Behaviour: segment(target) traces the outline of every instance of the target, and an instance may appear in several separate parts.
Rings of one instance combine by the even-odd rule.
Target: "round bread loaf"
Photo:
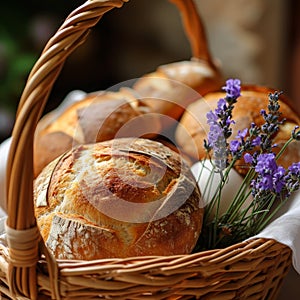
[[[135,93],[131,88],[122,88],[117,92],[101,92],[89,94],[83,99],[72,104],[61,113],[57,115],[56,111],[50,112],[41,119],[37,127],[34,144],[34,173],[35,178],[47,164],[69,149],[74,145],[78,144],[99,142],[117,137],[142,136],[150,136],[160,132],[161,126],[158,117],[151,113],[150,108],[142,101],[136,98]]]
[[[155,72],[143,76],[133,85],[133,89],[136,90],[141,97],[145,98],[145,102],[151,107],[153,111],[162,115],[162,120],[163,128],[165,129],[176,123],[184,112],[188,105],[207,93],[221,88],[223,82],[221,72],[216,66],[211,64],[210,62],[198,59],[194,59],[189,61],[182,61],[159,66]],[[164,116],[170,117],[165,119]]]
[[[46,166],[36,179],[34,183],[34,191],[35,211],[38,225],[42,236],[47,246],[56,258],[89,260],[112,257],[122,257],[152,255],[169,255],[190,253],[193,249],[201,231],[203,215],[203,205],[199,189],[189,168],[178,153],[158,142],[141,138],[121,138],[103,142],[83,145],[75,147]]]
[[[204,139],[207,139],[209,128],[206,115],[210,110],[214,110],[217,106],[217,103],[220,98],[224,98],[226,92],[212,92],[188,106],[188,107],[181,119],[180,124],[176,129],[175,136],[176,141],[183,151],[191,157],[194,162],[206,158],[206,153],[204,146]],[[274,92],[273,89],[261,86],[244,85],[241,90],[241,94],[236,103],[232,113],[232,117],[235,123],[232,127],[233,132],[229,140],[236,138],[238,130],[242,130],[246,128],[250,128],[251,123],[254,122],[259,125],[266,123],[260,113],[262,109],[268,110],[268,101],[269,94]],[[279,146],[273,149],[277,153],[291,136],[291,132],[295,126],[300,126],[300,120],[297,114],[293,111],[290,100],[282,94],[279,101],[281,114],[281,119],[285,118],[286,120],[274,138],[273,142]],[[291,143],[287,148],[284,153],[278,161],[280,165],[287,167],[293,162],[300,161],[300,149],[298,143]],[[248,169],[244,168],[245,164],[242,160],[239,164],[236,164],[236,168],[241,174],[245,174]]]

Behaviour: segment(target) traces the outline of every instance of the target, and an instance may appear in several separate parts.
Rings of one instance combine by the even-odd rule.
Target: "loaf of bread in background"
[[[122,257],[152,255],[169,255],[190,253],[193,249],[201,231],[203,215],[203,205],[199,189],[189,168],[178,153],[158,142],[147,139],[123,138],[98,143],[78,146],[69,151],[47,165],[35,180],[34,187],[35,211],[38,225],[42,236],[47,246],[56,258],[88,260],[111,257]]]
[[[214,110],[217,106],[217,103],[220,98],[224,98],[226,92],[213,92],[200,99],[190,105],[182,116],[180,123],[176,130],[175,137],[177,143],[194,162],[206,158],[206,153],[204,147],[204,139],[207,139],[209,128],[206,115],[210,110]],[[268,101],[269,93],[274,93],[273,89],[261,86],[256,86],[246,85],[242,86],[241,95],[238,99],[233,110],[232,114],[235,124],[231,127],[233,132],[229,140],[235,139],[238,131],[246,128],[250,128],[252,122],[262,126],[265,122],[260,113],[262,109],[268,111]],[[300,118],[292,108],[291,100],[282,94],[279,101],[281,114],[281,119],[285,118],[286,120],[274,138],[273,142],[279,146],[273,149],[277,153],[291,136],[291,132],[295,126],[300,126]],[[287,148],[284,153],[278,161],[278,163],[286,168],[293,162],[300,161],[300,146],[296,143],[291,143]],[[243,175],[248,169],[244,168],[245,164],[242,160],[240,164],[236,164],[236,169]]]
[[[207,93],[213,91],[218,90],[223,85],[223,78],[218,67],[209,61],[198,59],[194,59],[187,61],[181,61],[159,66],[156,71],[145,75],[138,79],[133,86],[133,89],[138,92],[141,98],[145,98],[145,102],[151,107],[154,112],[162,115],[162,119],[163,129],[167,129],[177,123],[188,105]]]
[[[47,164],[69,149],[73,146],[79,144],[92,143],[111,139],[116,137],[142,136],[149,137],[160,132],[161,127],[159,119],[154,115],[148,105],[136,98],[136,94],[131,88],[122,88],[117,92],[110,92],[110,91],[87,94],[83,99],[72,104],[57,116],[55,112],[51,112],[44,116],[38,124],[35,135],[34,146],[34,173],[35,178]]]

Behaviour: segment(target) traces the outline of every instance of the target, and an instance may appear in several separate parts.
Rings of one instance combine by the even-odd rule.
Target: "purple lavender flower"
[[[234,140],[230,142],[230,150],[232,154],[233,154],[237,153],[241,145],[240,141],[236,140]]]
[[[231,116],[227,116],[226,120],[224,117],[225,123],[224,121],[224,125],[228,127],[232,124],[235,124],[235,121],[231,119]]]
[[[210,146],[212,146],[217,142],[220,137],[224,137],[223,131],[221,127],[218,122],[218,117],[214,112],[210,111],[209,111],[206,116],[207,116],[207,122],[210,126],[210,130],[208,134],[208,142]]]
[[[219,116],[221,116],[225,112],[227,108],[226,101],[224,98],[223,98],[219,99],[219,100],[217,104],[217,108],[215,109],[215,113]]]
[[[210,130],[208,134],[208,142],[207,149],[209,147],[213,149],[213,153],[215,164],[219,172],[220,171],[221,171],[226,167],[227,163],[226,142],[226,140],[224,136],[224,128],[222,128],[218,121],[219,119],[215,113],[211,111],[207,114],[207,122],[210,126]]]
[[[248,132],[248,129],[246,128],[243,130],[238,130],[238,132],[236,136],[236,140],[232,140],[230,143],[230,150],[232,155],[236,155],[237,153],[240,149],[245,143],[245,141],[244,140]],[[238,156],[240,156],[239,154]]]
[[[264,176],[264,175],[272,173],[277,170],[277,166],[274,153],[262,153],[264,154],[260,154],[257,158],[257,163],[255,167],[255,171],[260,174]]]
[[[237,79],[230,79],[226,81],[226,86],[224,87],[223,88],[224,91],[226,91],[227,97],[232,98],[238,98],[241,94],[241,89],[240,84],[241,86],[241,81]]]
[[[209,151],[213,149],[215,164],[220,171],[227,167],[228,159],[227,157],[229,152],[227,139],[231,136],[232,132],[230,125],[235,123],[232,119],[232,115],[233,105],[236,101],[237,97],[239,97],[241,88],[240,85],[240,80],[236,79],[230,79],[226,81],[226,86],[222,88],[226,91],[226,97],[219,99],[216,110],[207,113],[207,122],[210,126],[210,130],[208,136],[208,142],[204,141],[204,147]],[[238,149],[238,144],[232,146],[233,150]]]
[[[292,175],[299,176],[300,176],[300,162],[296,162],[298,163],[293,163],[292,165],[288,167],[288,169]]]
[[[252,164],[253,160],[253,158],[251,154],[247,153],[245,153],[244,156],[244,161],[247,163]]]
[[[218,118],[216,114],[214,112],[210,111],[209,111],[206,116],[207,118],[207,122],[210,126],[211,125],[217,124],[218,120]]]
[[[288,167],[288,172],[286,176],[285,177],[287,193],[288,195],[293,192],[299,189],[300,187],[300,162],[297,162]]]
[[[204,143],[205,146],[208,150],[212,148],[214,152],[213,152],[216,168],[217,166],[218,172],[222,170],[226,167],[227,163],[226,144],[226,140],[224,136],[224,130],[219,123],[219,119],[216,113],[217,109],[213,112],[211,111],[207,113],[207,122],[210,126],[210,130],[208,134],[208,143]],[[221,105],[220,104],[219,109],[221,109]]]
[[[252,185],[254,188],[254,193],[257,193],[257,191],[268,191],[273,192],[278,194],[285,188],[286,184],[286,170],[282,166],[278,166],[276,162],[276,158],[274,153],[266,153],[258,155],[255,170],[258,174],[257,178],[253,180]]]
[[[279,110],[280,107],[279,102],[279,97],[281,93],[276,92],[272,94],[269,94],[269,96],[268,113],[266,110],[262,109],[260,113],[266,122],[261,126],[260,130],[260,134],[261,140],[260,146],[263,152],[270,152],[273,147],[272,142],[273,142],[272,138],[275,133],[279,131],[279,126],[285,121],[284,119],[280,120],[279,118],[281,114]]]
[[[273,178],[273,187],[275,191],[275,192],[279,194],[283,189],[285,186],[285,177],[286,171],[282,166],[278,166],[278,167],[275,173],[274,171]]]
[[[261,142],[261,138],[262,137],[259,136],[255,137],[252,141],[252,146],[259,146]]]
[[[267,115],[267,114],[265,109],[261,109],[260,112],[260,114],[264,117],[268,116]]]
[[[210,130],[208,136],[208,140],[209,144],[213,146],[214,145],[217,143],[218,143],[218,141],[223,139],[224,141],[224,136],[222,128],[217,124],[213,124],[210,126]]]
[[[238,132],[236,138],[238,138],[242,140],[245,138],[248,132],[248,128],[245,128],[245,129],[241,131],[242,130],[238,130]]]
[[[257,182],[257,186],[256,184],[258,190],[264,190],[262,191],[270,190],[270,192],[273,188],[273,181],[271,176],[269,175],[267,175],[263,177]]]

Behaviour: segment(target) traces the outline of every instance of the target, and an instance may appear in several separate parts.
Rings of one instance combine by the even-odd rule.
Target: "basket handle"
[[[190,43],[193,58],[203,60],[205,61],[214,68],[216,68],[211,55],[209,48],[206,34],[205,27],[202,21],[198,12],[197,7],[194,0],[168,0],[176,5],[181,14],[183,26],[185,30],[186,35]]]
[[[12,295],[22,295],[31,299],[37,299],[36,264],[42,251],[47,259],[53,293],[52,298],[59,299],[58,282],[53,278],[58,274],[56,262],[47,251],[38,231],[34,214],[33,193],[33,148],[34,132],[45,106],[52,88],[67,58],[78,46],[84,42],[91,28],[96,25],[104,14],[114,8],[120,8],[127,0],[88,0],[69,15],[57,32],[48,42],[30,73],[18,106],[15,123],[12,134],[12,140],[7,165],[7,208],[8,212],[7,227],[7,237],[10,258],[8,276],[9,287]],[[186,32],[191,42],[193,55],[197,58],[209,60],[209,52],[202,43],[206,43],[197,9],[192,0],[169,0],[175,3],[181,12]]]

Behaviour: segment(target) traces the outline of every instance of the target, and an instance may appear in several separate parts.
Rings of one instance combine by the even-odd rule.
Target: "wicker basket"
[[[208,251],[187,255],[181,255],[166,257],[139,257],[123,259],[106,259],[88,262],[82,261],[56,261],[48,252],[37,229],[32,200],[33,164],[33,141],[34,131],[53,85],[58,76],[67,57],[85,40],[90,28],[95,26],[104,13],[116,7],[121,7],[126,0],[92,0],[85,3],[70,14],[58,31],[49,41],[30,74],[19,105],[13,135],[7,171],[8,207],[8,215],[6,231],[7,244],[0,242],[0,294],[11,299],[174,299],[275,299],[283,279],[291,264],[291,249],[273,240],[257,239],[236,244],[225,249]],[[193,0],[173,0],[183,15],[183,22],[195,56],[205,53],[205,47],[193,37],[203,36],[201,24]],[[194,28],[197,34],[189,32],[189,28]]]

